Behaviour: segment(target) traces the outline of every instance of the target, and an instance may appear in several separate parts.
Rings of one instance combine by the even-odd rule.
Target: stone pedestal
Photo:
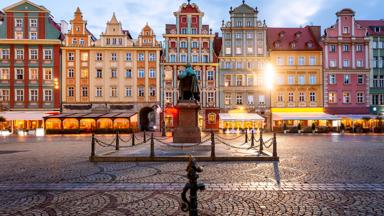
[[[194,100],[180,100],[176,106],[178,113],[178,122],[177,127],[174,131],[173,136],[173,143],[201,143],[201,132],[198,126],[198,112],[200,108],[200,104]]]

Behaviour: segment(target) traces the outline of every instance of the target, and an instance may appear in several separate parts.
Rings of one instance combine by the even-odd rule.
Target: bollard
[[[165,137],[166,135],[166,131],[165,122],[166,121],[162,120],[162,124],[161,129],[162,127],[161,133],[162,131],[162,137]]]
[[[260,143],[259,154],[262,154],[263,150],[263,133],[261,129],[260,132]]]
[[[115,149],[118,150],[119,150],[119,133],[117,130],[116,135],[116,145]]]
[[[135,134],[133,130],[132,135],[132,146],[135,146]]]
[[[95,135],[96,134],[92,133],[91,148],[91,157],[94,157],[95,155]]]
[[[196,161],[190,154],[189,159],[189,163],[187,169],[188,174],[187,175],[189,182],[185,184],[181,196],[183,202],[181,207],[182,211],[186,212],[189,211],[189,215],[192,216],[196,216],[198,215],[198,211],[197,194],[198,190],[205,190],[205,185],[201,183],[197,183],[197,179],[199,178],[198,172],[199,173],[203,171],[202,167],[196,165]],[[188,200],[186,196],[186,195],[189,189],[190,191],[190,199]]]
[[[214,160],[215,158],[215,140],[213,131],[211,131],[211,159]]]
[[[276,133],[274,133],[273,136],[273,157],[277,157],[277,146]]]
[[[254,132],[252,129],[251,138],[251,147],[254,147]]]
[[[245,131],[245,143],[248,143],[248,137],[247,128]]]
[[[143,134],[144,144],[147,140],[146,141],[146,136],[145,129]]]
[[[150,147],[150,157],[153,158],[155,156],[154,151],[154,140],[153,133],[151,133],[151,137],[150,140],[151,138]]]

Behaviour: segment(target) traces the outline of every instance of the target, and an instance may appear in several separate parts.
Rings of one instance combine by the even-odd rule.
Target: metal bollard
[[[276,133],[274,133],[273,136],[273,157],[277,157],[277,146]]]
[[[150,157],[153,158],[155,156],[154,151],[154,140],[153,133],[151,133],[151,137],[150,140],[151,138],[150,147]]]
[[[248,137],[247,128],[245,131],[245,143],[248,143]]]
[[[214,133],[215,132],[211,131],[211,158],[214,159],[215,159],[215,142]]]
[[[146,136],[145,129],[143,134],[144,144],[147,140],[146,141]]]
[[[116,145],[115,149],[118,150],[119,150],[119,133],[117,130],[116,135]]]
[[[261,129],[260,132],[260,143],[259,154],[262,154],[263,150],[263,133]]]
[[[252,129],[251,138],[251,147],[254,147],[254,132]]]
[[[189,163],[187,169],[188,174],[187,175],[189,182],[185,184],[181,196],[183,202],[181,207],[182,211],[186,212],[189,211],[189,215],[192,216],[196,216],[198,215],[198,211],[197,194],[198,190],[205,190],[205,185],[202,183],[197,183],[197,179],[199,178],[198,172],[199,173],[203,171],[202,167],[196,165],[196,161],[190,154],[189,159]],[[190,191],[190,199],[188,200],[186,196],[186,195],[189,189]]]
[[[161,129],[162,127],[161,133],[162,131],[162,137],[165,137],[166,135],[166,131],[165,122],[166,121],[162,120],[162,124]]]
[[[92,133],[91,148],[91,157],[94,157],[95,155],[95,135],[96,134]]]
[[[136,133],[132,132],[132,146],[135,146],[135,134]]]

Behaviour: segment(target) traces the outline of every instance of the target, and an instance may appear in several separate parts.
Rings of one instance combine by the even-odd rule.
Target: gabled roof
[[[252,8],[252,7],[245,3],[245,1],[243,1],[243,3],[239,6],[232,10],[231,13],[242,14],[252,14],[257,13],[256,9]]]
[[[108,22],[111,24],[118,24],[119,22],[116,17],[115,12],[113,12],[113,15],[110,21]]]
[[[22,0],[3,9],[5,13],[6,12],[21,11],[32,11],[49,13],[51,12],[48,10],[43,6],[38,5],[28,0]]]
[[[130,30],[122,30],[125,35],[130,39],[132,39],[132,37],[129,31]]]
[[[267,28],[267,39],[268,49],[278,51],[284,51],[307,50],[323,50],[314,35],[309,26],[302,28]],[[296,43],[294,47],[292,47],[292,43]],[[307,46],[311,42],[312,47]],[[300,36],[297,35],[300,33]],[[278,44],[278,46],[275,45]]]
[[[373,36],[384,36],[384,20],[356,20],[356,23],[365,28],[367,28],[368,34],[368,35]],[[380,32],[376,32],[374,31],[374,27],[381,27]]]
[[[192,3],[193,4],[189,3],[185,3],[181,5],[180,8],[178,12],[183,13],[201,13],[201,12],[198,6],[196,5],[198,4]]]
[[[166,24],[166,32],[165,30],[166,34],[171,34],[172,29],[173,30],[176,30],[176,25],[174,24]]]
[[[344,8],[346,9],[343,9],[335,14],[338,16],[343,15],[348,15],[353,16],[355,15],[355,11],[353,11],[353,10],[349,8]]]

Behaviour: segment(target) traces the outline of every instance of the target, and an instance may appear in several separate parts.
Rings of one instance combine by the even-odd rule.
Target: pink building
[[[354,10],[349,9],[344,9],[336,13],[337,17],[337,23],[326,29],[322,41],[324,52],[324,105],[326,113],[344,115],[355,115],[354,119],[362,115],[369,114],[369,76],[370,72],[369,49],[369,39],[367,36],[367,29],[356,23]]]

